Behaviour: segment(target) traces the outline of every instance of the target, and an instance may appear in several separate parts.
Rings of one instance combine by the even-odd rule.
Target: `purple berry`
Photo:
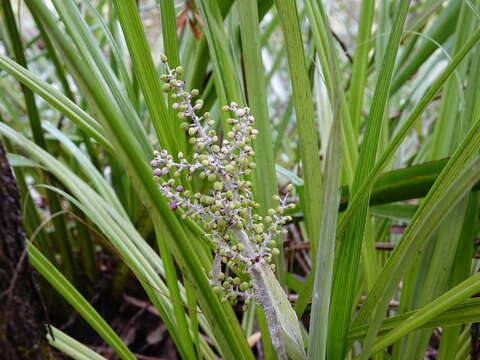
[[[162,170],[158,168],[156,168],[155,170],[154,168],[153,175],[156,176],[160,177],[162,174]]]
[[[170,201],[169,206],[172,211],[175,211],[177,208],[177,203],[175,202],[171,202]]]
[[[155,168],[159,166],[160,164],[160,162],[159,161],[154,159],[154,161],[153,159],[150,163],[151,167]]]
[[[182,186],[177,186],[176,189],[176,191],[181,193],[182,192],[184,191],[184,187]]]

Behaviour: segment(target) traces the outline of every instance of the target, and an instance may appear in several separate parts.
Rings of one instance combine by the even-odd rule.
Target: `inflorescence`
[[[214,267],[210,274],[210,282],[223,302],[234,304],[241,298],[246,306],[255,294],[254,285],[249,276],[253,266],[259,262],[267,262],[273,268],[272,257],[279,254],[275,239],[287,232],[282,227],[292,218],[284,214],[286,209],[293,208],[295,204],[287,204],[287,195],[280,197],[274,194],[274,199],[279,205],[275,208],[269,209],[266,216],[262,217],[255,212],[261,205],[253,200],[252,185],[247,176],[257,167],[253,159],[255,153],[251,145],[258,132],[253,126],[255,120],[248,107],[239,107],[234,101],[223,107],[223,111],[231,113],[228,122],[231,126],[224,140],[220,139],[214,128],[215,123],[208,112],[198,115],[203,106],[203,100],[192,100],[200,94],[196,88],[190,91],[185,90],[185,82],[178,77],[183,73],[182,67],[170,68],[166,58],[162,55],[162,62],[167,66],[167,73],[161,77],[164,82],[163,90],[169,93],[174,102],[172,106],[178,111],[178,117],[186,120],[182,125],[194,150],[191,160],[187,160],[183,153],[178,153],[176,160],[165,150],[155,152],[151,162],[154,177],[159,183],[161,193],[169,199],[169,206],[172,211],[181,210],[183,219],[188,217],[198,221],[203,227],[215,250]],[[183,173],[189,181],[195,176],[210,183],[208,193],[193,192],[178,184],[177,180]],[[293,186],[289,185],[286,190],[291,191]]]

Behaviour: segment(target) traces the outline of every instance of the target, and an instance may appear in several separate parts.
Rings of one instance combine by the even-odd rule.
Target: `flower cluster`
[[[287,196],[273,196],[278,206],[267,211],[267,215],[263,217],[255,212],[261,206],[253,200],[252,183],[247,179],[256,165],[253,159],[255,153],[251,145],[258,132],[253,126],[255,120],[248,107],[239,107],[235,102],[223,107],[223,111],[230,113],[228,121],[230,128],[224,139],[220,139],[214,128],[215,123],[208,112],[198,115],[203,106],[202,100],[193,100],[199,94],[198,90],[186,91],[184,81],[179,78],[183,71],[180,66],[172,70],[163,56],[162,60],[167,67],[167,73],[161,77],[164,82],[163,90],[174,99],[173,108],[179,111],[178,116],[186,121],[182,125],[194,150],[190,160],[182,153],[178,153],[176,159],[165,150],[154,153],[154,158],[151,162],[154,177],[159,183],[161,193],[169,199],[170,210],[181,210],[183,218],[189,217],[199,222],[214,245],[216,255],[213,269],[210,275],[212,286],[223,302],[237,303],[239,296],[246,305],[255,294],[249,274],[254,264],[262,261],[271,264],[273,256],[279,254],[275,239],[284,232],[283,225],[292,218],[284,214],[285,210],[295,206],[286,202]],[[208,183],[206,192],[194,192],[183,187],[178,180],[183,173],[189,181],[195,176]],[[290,184],[287,189],[292,190]]]

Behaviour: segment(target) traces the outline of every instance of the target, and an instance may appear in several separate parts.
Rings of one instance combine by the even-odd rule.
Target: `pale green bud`
[[[223,184],[222,182],[218,182],[218,181],[214,183],[213,186],[214,190],[219,191],[221,191],[223,188]]]

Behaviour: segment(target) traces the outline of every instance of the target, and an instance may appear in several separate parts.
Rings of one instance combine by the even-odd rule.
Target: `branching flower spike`
[[[273,197],[279,205],[274,209],[270,209],[264,218],[255,212],[261,206],[253,200],[252,183],[246,179],[257,166],[253,160],[255,153],[251,145],[258,132],[253,126],[255,121],[248,107],[240,107],[233,101],[222,110],[231,114],[228,122],[232,127],[227,133],[225,139],[221,140],[214,129],[215,122],[211,120],[208,112],[198,115],[203,106],[203,100],[193,100],[200,93],[195,89],[189,92],[185,88],[185,82],[178,77],[183,73],[182,67],[170,68],[166,58],[161,57],[167,68],[167,73],[161,77],[164,82],[163,90],[174,99],[173,108],[178,110],[178,117],[186,120],[182,125],[194,150],[193,156],[188,161],[183,153],[178,153],[176,159],[165,150],[154,153],[154,158],[151,162],[154,176],[159,183],[160,191],[169,201],[169,206],[172,211],[181,210],[183,218],[190,217],[201,224],[215,249],[215,260],[210,276],[210,281],[214,290],[220,297],[222,302],[228,302],[234,305],[241,300],[245,310],[252,298],[262,305],[269,319],[272,338],[279,354],[283,357],[288,350],[282,335],[282,327],[274,297],[287,298],[273,274],[272,257],[280,253],[274,240],[284,232],[283,227],[291,218],[284,214],[286,209],[293,208],[295,204],[287,204],[287,195]],[[193,192],[185,189],[176,180],[183,174],[190,180],[195,176],[210,183],[208,193]],[[289,311],[294,313],[287,299]],[[288,185],[287,190],[292,191],[292,186]],[[295,319],[297,328],[299,322]]]

